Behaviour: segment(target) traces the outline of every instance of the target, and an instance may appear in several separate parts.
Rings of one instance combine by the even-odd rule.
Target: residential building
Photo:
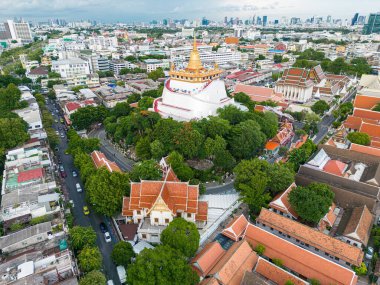
[[[88,106],[97,106],[97,105],[94,100],[90,99],[86,100],[69,102],[65,104],[63,110],[67,116],[71,117],[70,116],[79,109]]]
[[[64,284],[77,285],[78,283],[77,279],[78,271],[75,265],[72,253],[67,249],[60,251],[58,249],[53,252],[36,250],[19,255],[12,258],[9,258],[0,264],[0,273],[2,277],[0,280],[0,285],[13,285],[36,284],[42,284],[57,285]]]
[[[124,87],[118,86],[112,87],[103,85],[95,91],[98,97],[103,105],[108,108],[112,108],[118,103],[127,101],[129,95],[130,95],[134,92]]]
[[[108,50],[106,49],[115,50],[118,46],[118,41],[116,37],[95,36],[94,36],[92,36],[88,38],[88,43],[89,49],[96,51],[101,50]]]
[[[89,63],[86,61],[79,58],[68,58],[70,59],[65,59],[54,61],[52,61],[52,71],[56,72],[60,74],[62,78],[66,79],[67,78],[71,78],[75,77],[79,75],[80,76],[90,75],[90,70]]]
[[[158,68],[164,69],[168,69],[170,65],[170,64],[169,60],[166,59],[162,60],[150,59],[146,59],[142,65],[142,69],[146,69],[148,73],[149,73],[156,70]]]
[[[120,75],[119,74],[121,70],[122,69],[132,69],[136,67],[138,67],[137,66],[127,61],[123,60],[111,60],[109,63],[109,67],[112,72],[116,75]]]
[[[175,217],[181,217],[188,221],[195,223],[198,228],[202,228],[207,224],[208,202],[198,201],[199,195],[199,185],[191,185],[187,182],[180,182],[170,167],[167,169],[163,169],[163,180],[157,181],[153,181],[143,180],[139,182],[131,182],[131,186],[130,197],[124,197],[123,202],[122,215],[128,223],[140,224],[137,231],[139,240],[145,240],[149,242],[160,243],[160,234]]]
[[[16,22],[12,20],[7,20],[2,26],[2,28],[0,28],[0,39],[9,39],[14,40],[21,43],[30,43],[34,40],[33,39],[29,23],[25,22]]]
[[[282,123],[276,136],[271,139],[266,143],[264,151],[265,151],[266,155],[268,155],[272,156],[277,154],[279,150],[280,147],[285,146],[291,141],[294,135],[293,127],[292,123],[291,123],[286,120],[286,121]]]
[[[42,78],[47,78],[48,76],[48,68],[44,66],[40,66],[33,69],[31,69],[28,73],[27,71],[26,77],[30,79],[35,83],[36,83],[37,79]]]

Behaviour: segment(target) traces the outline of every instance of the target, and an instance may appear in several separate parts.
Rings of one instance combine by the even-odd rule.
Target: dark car
[[[66,178],[67,176],[66,172],[64,171],[60,171],[61,176],[62,178]]]
[[[108,231],[106,224],[103,222],[102,223],[101,222],[99,226],[101,231],[103,233],[104,233]]]

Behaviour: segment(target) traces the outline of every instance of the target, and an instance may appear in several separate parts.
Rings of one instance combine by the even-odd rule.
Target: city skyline
[[[351,20],[354,14],[367,15],[373,11],[373,0],[364,0],[359,3],[354,0],[337,0],[333,1],[323,0],[317,2],[310,0],[287,0],[283,1],[273,0],[258,0],[254,1],[244,0],[238,2],[231,0],[211,0],[206,2],[199,0],[195,0],[182,3],[178,0],[158,1],[147,0],[138,2],[126,0],[121,3],[115,0],[111,0],[106,2],[98,0],[75,0],[59,1],[37,0],[33,1],[19,0],[15,1],[3,0],[0,18],[22,17],[28,20],[42,20],[50,18],[64,18],[70,21],[84,19],[88,19],[111,23],[120,22],[148,22],[152,20],[160,20],[164,18],[179,19],[199,19],[203,17],[220,22],[225,16],[243,19],[248,19],[254,16],[268,16],[270,20],[283,17],[295,17],[306,18],[314,16],[324,16],[331,15],[335,18]],[[341,5],[347,8],[342,12]]]

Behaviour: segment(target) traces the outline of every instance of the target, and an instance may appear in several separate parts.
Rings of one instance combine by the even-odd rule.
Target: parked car
[[[83,211],[84,215],[89,215],[90,213],[88,206],[83,206]]]
[[[59,165],[59,169],[61,172],[65,170],[64,169],[63,165]]]
[[[76,188],[77,192],[82,192],[82,189],[80,184],[78,183],[76,183]]]
[[[114,285],[114,284],[113,280],[108,280],[107,283],[107,285]]]
[[[110,235],[109,232],[105,232],[104,234],[105,240],[107,243],[111,242],[112,240]]]
[[[64,171],[60,171],[60,174],[62,178],[66,178],[67,177],[67,173]]]
[[[75,177],[79,176],[78,175],[76,171],[77,170],[73,170],[72,172],[72,176]]]
[[[380,217],[378,217],[377,220],[377,225],[380,226]]]
[[[64,133],[61,133],[60,136],[62,138],[66,137],[65,136]]]
[[[372,247],[368,247],[365,254],[365,258],[369,260],[371,260],[373,257],[374,253],[374,249]]]
[[[75,206],[73,200],[69,200],[69,203],[73,209]]]
[[[106,233],[108,230],[106,224],[102,222],[99,226],[102,233]]]

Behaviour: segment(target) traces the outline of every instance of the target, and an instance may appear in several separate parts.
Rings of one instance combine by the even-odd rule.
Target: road
[[[60,155],[64,169],[67,174],[67,177],[63,179],[62,183],[63,187],[67,190],[69,197],[74,203],[73,213],[75,225],[86,226],[90,226],[95,230],[97,237],[97,246],[101,251],[103,258],[103,272],[106,276],[107,280],[112,279],[115,284],[120,284],[115,265],[114,264],[111,259],[111,254],[114,244],[118,241],[118,237],[113,230],[109,219],[103,216],[96,214],[90,207],[90,214],[86,216],[83,212],[83,206],[87,205],[85,201],[85,190],[81,193],[77,193],[75,184],[80,182],[82,189],[85,189],[83,184],[79,177],[72,177],[72,170],[76,170],[76,169],[73,163],[73,159],[71,155],[65,155],[64,152],[67,147],[66,136],[61,139],[58,152],[54,153]],[[110,232],[112,239],[112,243],[105,243],[104,234],[100,231],[99,224],[102,222],[106,223]],[[59,119],[58,115],[54,111],[54,118],[58,120],[53,126],[55,130],[59,130],[60,133],[64,132],[62,128],[64,126],[59,123]],[[47,106],[50,111],[55,110],[52,104],[48,102]]]
[[[319,144],[328,132],[329,129],[332,123],[336,120],[334,116],[331,114],[329,115],[325,115],[321,121],[318,125],[318,132],[316,136],[314,137],[313,141],[315,144]],[[351,90],[350,93],[341,103],[344,103],[348,101],[351,101],[352,99],[355,95],[357,91],[357,89],[355,88]]]

